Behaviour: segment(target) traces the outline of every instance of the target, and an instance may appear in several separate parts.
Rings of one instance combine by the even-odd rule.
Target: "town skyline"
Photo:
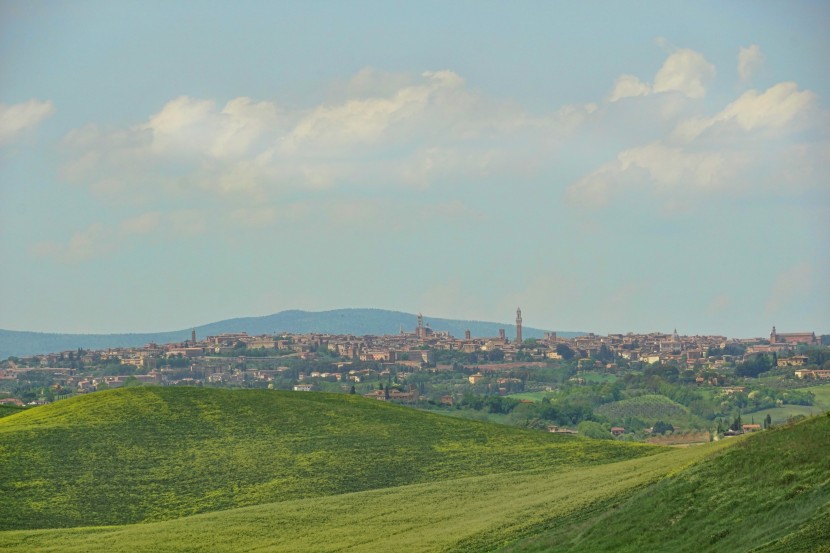
[[[455,319],[508,322],[522,305],[525,326],[602,333],[664,331],[764,337],[770,328],[830,330],[830,186],[825,171],[830,154],[830,70],[823,54],[830,50],[830,10],[816,2],[663,3],[499,4],[426,2],[391,6],[382,2],[264,5],[260,2],[136,5],[98,1],[39,3],[6,0],[0,3],[0,251],[0,328],[23,331],[100,334],[184,329],[224,319],[266,315],[293,309],[316,311],[366,306]]]
[[[523,324],[522,311],[519,306],[514,323],[446,319],[427,316],[420,312],[416,314],[375,309],[350,309],[316,312],[293,310],[262,317],[236,318],[191,328],[166,332],[108,334],[53,334],[0,330],[0,359],[12,356],[22,357],[58,351],[85,350],[106,350],[141,347],[150,344],[172,344],[186,342],[188,337],[195,344],[197,335],[243,335],[253,337],[275,336],[280,334],[393,338],[410,334],[407,329],[415,325],[412,335],[421,340],[431,337],[444,337],[450,341],[446,349],[455,349],[458,340],[485,340],[496,337],[504,344],[523,344],[523,336],[532,340],[556,341],[557,337],[569,340],[585,337],[597,337],[628,338],[641,336],[708,337],[715,341],[738,340],[746,343],[764,341],[766,335],[732,336],[717,333],[685,332],[661,330],[638,331],[628,330],[603,333],[546,328],[530,327]],[[789,329],[779,333],[773,324],[768,343],[775,344],[781,336],[784,343],[796,336],[810,344],[819,344],[830,340],[830,333],[824,334],[821,330]]]

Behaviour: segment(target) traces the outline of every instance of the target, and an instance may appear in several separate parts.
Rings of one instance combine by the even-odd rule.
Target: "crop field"
[[[170,519],[216,510],[458,478],[535,469],[561,469],[627,460],[660,452],[656,446],[602,442],[453,418],[349,395],[251,390],[143,387],[100,392],[43,406],[0,419],[0,530],[122,524]]]
[[[660,420],[668,422],[686,419],[691,415],[686,407],[662,395],[645,395],[602,405],[595,411],[613,421],[621,421],[628,417],[634,417],[650,423]]]
[[[289,501],[194,516],[178,520],[118,527],[0,532],[0,546],[4,551],[119,552],[165,551],[214,552],[268,551],[273,552],[304,551],[443,551],[474,552],[491,550],[556,524],[558,519],[605,500],[627,496],[633,490],[699,460],[723,445],[714,445],[681,450],[661,450],[660,454],[611,464],[579,468],[557,468],[481,476],[309,499]]]

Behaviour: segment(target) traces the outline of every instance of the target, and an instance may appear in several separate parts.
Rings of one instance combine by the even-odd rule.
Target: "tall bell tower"
[[[522,341],[522,316],[521,309],[517,307],[516,330],[516,342],[517,346],[521,345]]]

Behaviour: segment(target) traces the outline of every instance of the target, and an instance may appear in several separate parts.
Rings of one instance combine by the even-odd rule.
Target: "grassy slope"
[[[512,547],[508,551],[594,552],[598,551],[643,552],[721,552],[730,553],[744,551],[830,551],[830,416],[823,415],[790,427],[781,427],[746,438],[714,458],[640,491],[616,508],[597,513],[582,513],[565,520],[560,527]]]
[[[263,505],[195,516],[177,520],[119,527],[0,532],[0,547],[5,551],[117,552],[184,551],[196,552],[295,551],[486,551],[556,524],[556,520],[575,510],[585,509],[596,503],[629,494],[632,490],[700,458],[723,444],[712,444],[704,447],[683,449],[663,449],[659,454],[616,463],[580,468],[562,468],[490,475]]]
[[[119,524],[173,518],[222,509],[494,473],[543,468],[585,466],[654,454],[659,448],[594,441],[456,419],[355,396],[251,390],[146,387],[121,389],[73,398],[0,419],[0,525],[0,529],[45,528]]]

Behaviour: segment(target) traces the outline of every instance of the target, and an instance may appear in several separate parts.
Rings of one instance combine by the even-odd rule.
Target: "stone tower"
[[[521,309],[517,307],[516,330],[516,341],[517,345],[521,345],[522,341],[522,318]]]

